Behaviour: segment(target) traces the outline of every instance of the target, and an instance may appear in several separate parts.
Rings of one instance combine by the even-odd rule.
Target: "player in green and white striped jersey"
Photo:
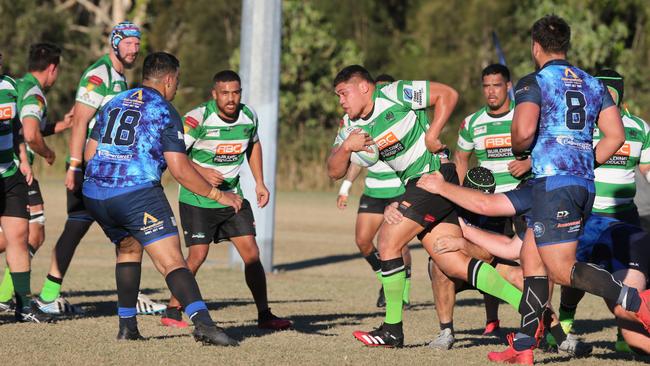
[[[215,74],[213,81],[212,99],[189,111],[184,118],[184,136],[186,147],[194,167],[208,182],[222,191],[233,192],[243,197],[239,180],[239,174],[244,158],[248,160],[256,185],[257,206],[263,209],[268,203],[269,193],[264,183],[261,144],[258,138],[258,117],[252,108],[241,103],[241,82],[238,74],[230,70],[224,70]],[[237,249],[245,265],[245,277],[258,309],[258,328],[280,330],[289,328],[292,324],[289,320],[279,318],[272,314],[268,305],[265,272],[259,258],[259,250],[255,238],[255,223],[250,203],[244,199],[240,211],[193,193],[181,185],[179,196],[179,208],[186,246],[190,247],[187,259],[188,268],[195,274],[207,257],[210,244],[230,240]],[[179,301],[173,296],[161,321],[165,326],[184,327],[188,324],[183,321]]]
[[[508,95],[508,90],[512,87],[510,79],[510,73],[506,66],[498,64],[493,64],[486,67],[482,72],[483,94],[487,104],[476,112],[466,117],[461,124],[454,161],[461,181],[464,179],[472,152],[475,152],[479,165],[488,169],[493,173],[496,181],[496,188],[495,193],[505,192],[513,189],[520,183],[521,179],[531,168],[530,157],[523,160],[516,160],[512,153],[510,138],[510,131],[514,109],[514,101],[511,101]]]
[[[639,226],[640,222],[637,208],[633,200],[636,193],[635,174],[635,168],[638,167],[642,175],[646,176],[650,170],[650,127],[644,120],[631,114],[627,108],[622,105],[623,91],[623,78],[613,70],[603,70],[597,75],[608,88],[614,100],[620,107],[626,136],[625,143],[607,162],[595,169],[596,196],[592,210],[592,213],[612,217]],[[600,132],[597,126],[594,130],[594,147],[600,139]]]
[[[14,80],[8,76],[2,74],[2,56],[0,53],[0,179],[2,183],[2,199],[0,199],[0,225],[3,230],[3,242],[1,246],[1,251],[7,251],[7,262],[8,266],[0,286],[0,311],[5,312],[12,310],[11,298],[16,295],[15,313],[17,321],[44,322],[51,320],[47,315],[42,313],[31,301],[30,278],[31,263],[28,248],[28,221],[29,217],[27,193],[27,183],[33,180],[25,146],[18,131],[19,127],[16,84]],[[19,168],[13,157],[15,153],[20,157]]]
[[[377,163],[367,168],[367,175],[365,179],[364,191],[359,201],[359,205],[355,227],[355,241],[361,253],[376,274],[380,279],[381,273],[379,254],[373,242],[383,221],[383,215],[385,207],[393,202],[397,202],[405,190],[401,181],[392,168],[382,161],[378,161]],[[351,163],[338,195],[337,200],[337,207],[342,210],[346,208],[351,185],[361,172],[361,167]],[[405,305],[409,305],[410,290],[411,258],[408,246],[404,246],[402,253],[405,265],[406,283],[403,298]],[[391,75],[382,74],[376,78],[376,85],[380,87],[396,81]],[[344,128],[358,124],[362,125],[368,122],[362,120],[352,121],[348,118],[343,118],[339,127]],[[382,286],[377,301],[377,307],[385,307],[385,298]],[[338,146],[343,141],[337,135],[334,146]]]
[[[447,181],[458,183],[454,165],[450,163],[441,165],[439,156],[435,154],[445,147],[439,140],[440,133],[447,121],[458,99],[457,91],[448,86],[440,83],[425,81],[398,81],[377,90],[368,71],[360,65],[351,65],[338,72],[333,84],[340,103],[350,120],[364,119],[372,122],[360,127],[363,131],[353,132],[340,146],[333,149],[328,160],[328,173],[331,178],[338,179],[344,176],[350,163],[351,152],[364,150],[376,142],[380,151],[380,158],[392,168],[405,185],[406,190],[398,208],[404,218],[395,224],[382,224],[379,235],[379,250],[381,259],[382,281],[386,298],[386,317],[382,327],[372,332],[354,332],[355,338],[368,346],[399,347],[403,345],[402,316],[402,297],[405,284],[404,262],[401,256],[401,248],[416,236],[420,238],[424,247],[440,269],[448,276],[465,280],[481,290],[507,301],[517,308],[522,294],[503,279],[493,267],[459,252],[440,254],[434,250],[437,239],[446,236],[462,238],[455,206],[438,195],[429,193],[416,186],[419,177],[430,172],[440,171]],[[435,105],[434,114],[430,124],[414,111]]]
[[[28,157],[31,165],[35,154],[44,157],[47,163],[51,165],[54,161],[55,155],[45,142],[44,137],[67,129],[70,125],[71,113],[67,114],[64,120],[54,123],[48,123],[48,105],[44,91],[53,86],[58,77],[59,64],[61,50],[57,46],[45,43],[31,45],[28,62],[28,73],[16,81],[18,116],[22,126],[22,131],[28,150]],[[44,204],[38,180],[34,178],[28,189],[28,195],[30,215],[29,236],[29,245],[32,256],[40,247],[44,241],[45,232],[44,227],[45,221]]]

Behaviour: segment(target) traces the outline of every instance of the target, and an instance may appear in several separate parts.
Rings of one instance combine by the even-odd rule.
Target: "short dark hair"
[[[531,29],[532,40],[538,43],[547,53],[567,53],[570,47],[571,30],[570,27],[566,21],[557,15],[551,14],[543,17],[535,22]]]
[[[38,43],[30,46],[28,58],[28,71],[43,71],[51,64],[58,66],[60,62],[61,49],[56,45],[49,43]]]
[[[601,81],[608,89],[611,88],[615,90],[618,96],[617,105],[618,107],[623,100],[624,92],[624,77],[613,69],[601,69],[596,73],[595,77],[601,80]]]
[[[142,76],[143,80],[160,78],[173,73],[177,72],[180,66],[179,60],[174,55],[164,52],[155,52],[148,55],[145,59],[143,65]]]
[[[240,83],[241,85],[241,80],[239,75],[234,71],[230,70],[224,70],[217,72],[213,77],[213,81],[216,85],[217,82],[230,82],[235,81]]]
[[[382,82],[387,83],[391,83],[396,81],[396,79],[392,76],[388,74],[381,74],[375,78],[375,83],[380,83]]]
[[[510,81],[510,73],[508,68],[504,65],[497,63],[493,64],[491,64],[486,67],[482,70],[482,78],[488,75],[493,75],[498,74],[502,75],[502,76],[506,82],[506,83]]]
[[[372,84],[375,83],[369,71],[362,66],[358,65],[349,65],[342,69],[336,76],[333,82],[333,87],[335,87],[340,83],[349,81],[352,77],[358,77]]]

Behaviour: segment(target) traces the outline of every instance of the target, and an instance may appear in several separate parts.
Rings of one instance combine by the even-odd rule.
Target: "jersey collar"
[[[509,107],[508,111],[502,113],[496,114],[490,113],[489,110],[490,110],[488,106],[485,106],[485,113],[492,118],[500,118],[505,116],[511,112],[515,107],[515,102],[512,100],[510,100]]]
[[[557,65],[570,66],[571,64],[565,59],[555,59],[549,61],[540,68],[540,70],[543,69],[548,66]]]
[[[208,105],[210,109],[219,119],[225,123],[229,124],[233,124],[239,120],[239,116],[241,112],[242,106],[241,102],[238,106],[238,113],[236,118],[231,120],[222,118],[219,114],[219,109],[217,104],[215,100],[211,99],[208,104]]]
[[[39,81],[38,80],[33,74],[28,72],[23,78],[23,79],[28,81],[33,84],[37,86],[42,90],[43,88]]]

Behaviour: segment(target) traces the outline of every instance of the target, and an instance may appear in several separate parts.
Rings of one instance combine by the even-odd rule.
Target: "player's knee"
[[[356,238],[355,242],[362,255],[366,256],[370,254],[373,250],[374,246],[371,240],[368,240],[364,238]]]
[[[190,247],[189,253],[187,259],[188,264],[190,263],[200,265],[204,262],[207,257],[209,250],[209,248],[206,244],[205,248],[202,246],[194,246]]]

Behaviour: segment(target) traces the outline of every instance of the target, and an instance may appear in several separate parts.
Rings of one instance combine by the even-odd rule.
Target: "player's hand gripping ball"
[[[350,159],[351,162],[360,166],[365,167],[369,167],[375,164],[379,159],[379,149],[376,143],[373,142],[371,145],[365,146],[363,150],[357,151],[352,153]],[[359,127],[349,126],[340,130],[338,136],[341,142],[346,140],[351,133],[362,130]]]

